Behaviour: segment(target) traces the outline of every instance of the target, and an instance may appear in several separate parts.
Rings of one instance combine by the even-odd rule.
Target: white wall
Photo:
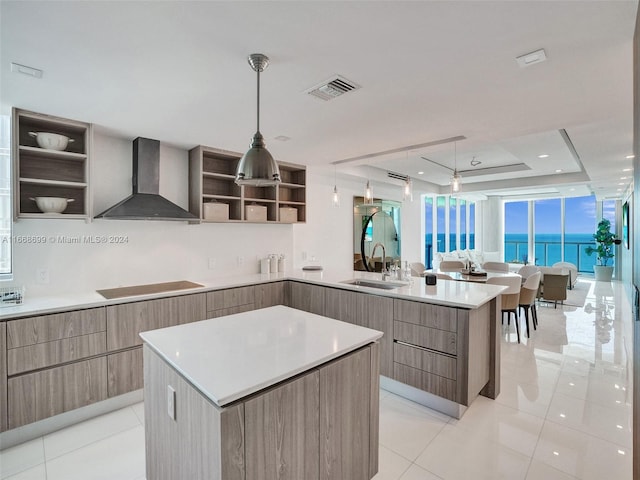
[[[14,284],[27,286],[27,296],[65,293],[136,284],[186,279],[194,281],[239,273],[254,273],[259,272],[257,258],[270,253],[283,253],[291,260],[293,252],[293,229],[291,225],[241,224],[212,224],[190,225],[185,222],[151,221],[98,220],[88,223],[76,220],[21,219],[14,224],[14,236],[38,236],[46,241],[42,244],[14,244]],[[91,176],[95,215],[131,194],[132,156],[132,140],[94,134],[94,150]],[[186,209],[188,201],[188,151],[161,145],[160,194]],[[60,238],[103,236],[126,236],[126,242],[121,244],[61,243]],[[36,284],[37,269],[48,269],[49,284]],[[209,258],[215,259],[216,269],[209,270]],[[238,266],[238,257],[243,257],[244,263]]]

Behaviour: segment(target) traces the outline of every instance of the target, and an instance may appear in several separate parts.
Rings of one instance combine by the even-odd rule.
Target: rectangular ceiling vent
[[[396,179],[398,180],[407,181],[409,177],[406,175],[404,175],[397,173],[389,171],[387,173],[388,178]]]
[[[359,85],[341,76],[336,76],[315,86],[305,92],[322,100],[327,101],[354,90],[361,88]]]

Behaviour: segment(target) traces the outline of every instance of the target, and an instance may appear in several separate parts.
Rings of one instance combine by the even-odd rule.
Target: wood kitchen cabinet
[[[378,471],[379,386],[378,375],[378,343],[373,343],[269,388],[222,407],[215,405],[148,346],[144,346],[145,390],[145,420],[147,479],[152,480],[194,479],[255,480],[370,480]],[[175,420],[168,415],[166,399],[168,385],[175,390]]]
[[[13,133],[12,144],[14,163],[14,218],[40,218],[91,219],[90,168],[92,137],[92,126],[86,123],[14,108],[12,117],[13,123]],[[40,148],[30,132],[42,132],[59,134],[66,136],[71,140],[64,151]],[[61,197],[73,200],[62,213],[41,213],[32,197]]]
[[[107,393],[110,398],[116,396],[143,388],[143,358],[142,347],[135,348],[114,354],[107,355]]]
[[[83,361],[13,377],[8,379],[8,428],[12,429],[77,408],[107,399],[107,357],[99,357]]]
[[[393,379],[468,407],[481,391],[491,398],[495,398],[495,391],[499,389],[499,385],[490,385],[491,367],[495,368],[495,359],[491,357],[492,343],[491,323],[496,321],[496,299],[474,310],[435,305],[411,301],[394,299],[394,324]]]
[[[379,340],[380,344],[380,374],[392,378],[393,366],[393,299],[386,297],[331,288],[325,288],[325,316],[380,331],[384,333],[383,337]]]
[[[278,305],[287,305],[289,302],[289,282],[282,281],[278,282],[274,282],[259,284],[254,287],[255,308],[258,309]]]
[[[143,344],[138,333],[145,331],[206,319],[206,294],[201,293],[150,300],[120,304],[106,307],[107,343],[107,348],[109,352]]]
[[[247,286],[214,291],[206,293],[206,300],[207,318],[214,318],[253,310],[255,307],[255,286]]]
[[[319,315],[325,315],[325,292],[327,288],[315,285],[298,282],[292,281],[294,282],[290,282],[290,302],[287,306]]]
[[[189,211],[198,217],[198,222],[252,222],[246,218],[245,207],[251,204],[266,208],[266,220],[252,223],[291,223],[281,212],[280,208],[294,209],[297,222],[306,222],[306,167],[278,161],[282,181],[278,186],[260,187],[246,185],[240,186],[235,184],[235,175],[238,163],[243,154],[205,146],[198,146],[189,151]],[[228,204],[228,219],[205,219],[204,204],[210,202]]]
[[[245,444],[246,478],[269,480],[292,479],[318,480],[319,471],[320,431],[319,424],[321,416],[317,415],[320,410],[319,371],[315,370],[310,373],[266,392],[246,401],[244,405],[246,439]]]

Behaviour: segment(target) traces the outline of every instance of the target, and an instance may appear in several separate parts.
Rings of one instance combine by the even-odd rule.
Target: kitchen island
[[[379,345],[381,332],[282,306],[268,308],[141,333],[144,344],[144,378],[147,478],[151,480],[185,478],[196,479],[337,479],[368,480],[377,473],[379,397]]]

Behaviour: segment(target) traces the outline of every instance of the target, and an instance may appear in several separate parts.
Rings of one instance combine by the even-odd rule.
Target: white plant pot
[[[612,280],[613,270],[614,266],[604,266],[596,265],[594,268],[595,281],[604,281],[609,282]]]

